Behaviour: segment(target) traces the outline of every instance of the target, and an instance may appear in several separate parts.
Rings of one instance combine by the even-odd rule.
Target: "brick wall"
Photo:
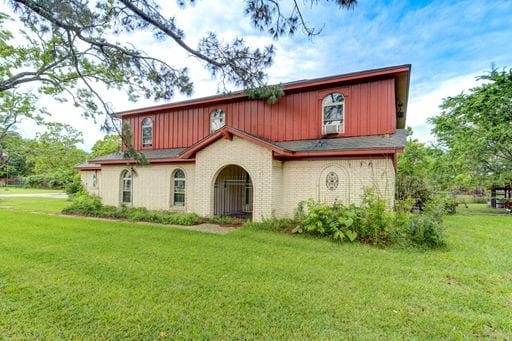
[[[92,194],[99,195],[100,182],[101,178],[101,171],[93,170],[89,170],[85,171],[81,171],[80,173],[81,177],[81,181],[83,188]],[[96,181],[94,181],[94,177],[96,177]]]
[[[392,159],[338,160],[323,160],[277,161],[272,159],[272,151],[234,136],[233,140],[221,139],[197,153],[195,164],[188,163],[183,164],[136,166],[133,181],[133,206],[159,210],[164,209],[182,210],[196,213],[202,216],[212,216],[214,207],[213,190],[216,177],[224,167],[230,165],[238,165],[247,171],[251,178],[253,186],[253,220],[258,221],[274,214],[279,217],[292,216],[298,202],[312,198],[331,203],[337,200],[345,204],[352,203],[359,204],[364,187],[375,186],[381,196],[385,197],[391,207],[394,198],[395,174]],[[103,166],[98,175],[99,190],[90,187],[92,172],[82,171],[82,180],[86,185],[87,190],[93,193],[97,190],[106,205],[120,205],[120,174],[127,167],[119,166]],[[183,169],[186,175],[186,207],[172,207],[172,173],[177,168]],[[326,179],[328,174],[337,181],[331,181],[331,189],[327,188]]]
[[[291,216],[298,202],[311,198],[322,201],[331,203],[337,200],[345,204],[354,203],[359,204],[364,187],[375,186],[379,194],[388,200],[390,207],[393,203],[395,183],[394,168],[391,159],[367,159],[365,160],[326,160],[304,161],[288,161],[283,164],[281,202],[279,216]],[[332,171],[338,176],[338,186],[333,190],[329,190],[326,185],[326,175]]]
[[[215,142],[197,153],[196,158],[195,210],[198,214],[204,216],[211,216],[213,213],[213,186],[217,176],[224,167],[230,165],[238,165],[247,171],[252,181],[253,187],[253,220],[258,221],[263,217],[270,217],[272,210],[272,153],[267,149],[259,146],[237,137],[234,135],[232,140],[222,139]]]
[[[144,207],[154,210],[172,210],[194,212],[193,190],[195,177],[193,164],[170,164],[168,165],[158,165],[134,166],[132,206],[137,207]],[[101,173],[101,181],[100,194],[104,204],[118,206],[120,203],[120,197],[121,175],[122,171],[129,168],[125,166],[103,166]],[[172,179],[174,170],[180,168],[185,172],[186,180],[185,207],[172,207],[173,182]]]

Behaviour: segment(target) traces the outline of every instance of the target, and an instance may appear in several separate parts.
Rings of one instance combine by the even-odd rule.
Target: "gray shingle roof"
[[[169,149],[151,150],[141,151],[147,159],[158,159],[171,158],[175,158],[186,148],[175,148],[173,149]],[[124,154],[121,152],[112,153],[107,155],[101,156],[90,161],[105,161],[124,160]]]
[[[403,129],[397,129],[395,134],[351,137],[331,138],[308,140],[302,140],[279,142],[273,142],[251,134],[250,135],[272,144],[278,147],[289,151],[296,152],[325,151],[336,151],[366,149],[385,149],[404,148],[406,140],[406,131]],[[176,158],[187,148],[175,148],[173,149],[150,150],[142,151],[147,159],[159,159]],[[113,161],[124,160],[122,151],[105,155],[92,160],[87,164],[80,165],[79,167],[85,168],[89,165],[95,164],[91,167],[96,167],[100,166],[93,161],[101,162],[102,161]]]
[[[87,161],[85,162],[84,162],[75,166],[75,168],[84,169],[82,170],[89,169],[96,169],[101,168],[101,165],[93,163]]]
[[[309,140],[303,140],[279,142],[273,142],[277,146],[295,152],[318,151],[343,150],[374,149],[401,148],[405,146],[406,138],[406,133],[405,129],[397,129],[394,134],[384,135],[349,137]]]

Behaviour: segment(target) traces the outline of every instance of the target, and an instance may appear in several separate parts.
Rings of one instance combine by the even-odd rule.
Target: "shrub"
[[[275,219],[268,220],[261,223],[251,223],[247,225],[261,229],[285,232],[290,231],[288,225],[295,223],[296,227],[291,231],[295,233],[304,233],[332,238],[337,241],[358,241],[378,245],[395,245],[431,248],[441,247],[445,245],[442,224],[442,220],[445,213],[445,201],[431,199],[425,206],[424,212],[420,214],[414,214],[410,212],[412,199],[397,201],[394,211],[388,209],[386,200],[379,196],[375,188],[366,188],[362,197],[362,206],[358,208],[353,205],[345,206],[339,203],[331,205],[311,200],[299,203],[295,213],[295,220],[290,220],[285,222]]]
[[[62,212],[68,214],[96,215],[97,211],[98,213],[102,207],[102,205],[100,197],[95,195],[91,195],[85,192],[78,192],[71,200],[71,204],[65,208]]]
[[[411,212],[411,208],[413,203],[413,199],[407,199],[403,200],[398,200],[395,202],[394,215],[394,220],[392,226],[390,235],[390,239],[391,243],[399,245],[406,246],[410,245],[409,222],[413,215]]]
[[[165,224],[184,225],[195,225],[203,223],[205,220],[196,214],[194,213],[169,212],[168,211],[151,211],[147,214],[150,222]]]
[[[359,210],[354,206],[345,206],[337,202],[331,206],[324,203],[308,200],[310,201],[300,203],[296,213],[296,219],[300,222],[292,232],[299,233],[307,233],[322,236],[327,236],[337,241],[341,241],[345,240],[354,241],[358,236],[356,230],[359,220]]]
[[[447,244],[444,239],[444,229],[442,225],[444,216],[446,212],[446,203],[444,198],[438,198],[436,199],[432,199],[427,203],[423,212],[419,214],[411,214],[405,213],[407,218],[397,222],[397,229],[405,233],[405,240],[410,245],[421,248],[438,248],[443,247]],[[397,210],[397,217],[400,213]]]
[[[369,188],[365,188],[362,198],[361,222],[358,233],[359,233],[361,241],[373,244],[386,244],[390,242],[392,233],[393,224],[393,213],[388,210],[386,200],[379,196],[374,186]]]
[[[64,214],[74,214],[98,217],[118,219],[125,219],[133,221],[140,221],[164,224],[183,225],[197,225],[206,221],[194,213],[181,213],[165,211],[150,211],[145,208],[129,208],[125,206],[118,207],[102,205],[101,200],[98,196],[89,194],[85,192],[81,191],[74,196],[71,200],[71,204],[62,211]]]
[[[273,216],[269,219],[265,219],[261,222],[248,222],[244,224],[244,227],[254,228],[254,229],[266,231],[282,232],[291,233],[293,229],[297,226],[297,222],[295,220],[287,218],[277,218]]]
[[[73,178],[73,180],[65,185],[64,189],[65,189],[66,194],[71,197],[73,196],[79,192],[84,191],[83,186],[82,188],[81,178],[79,173],[77,173]]]
[[[102,206],[100,210],[97,212],[96,216],[106,218],[118,219],[122,219],[126,218],[127,214],[127,212],[126,214],[127,208],[124,206],[119,207],[111,206]]]
[[[427,183],[423,177],[398,174],[396,181],[397,181],[396,187],[397,195],[398,199],[402,200],[407,199],[418,199],[424,202],[429,201],[433,194],[433,190]]]
[[[470,202],[474,203],[483,204],[487,204],[488,200],[488,198],[483,196],[473,196]]]
[[[227,216],[214,216],[209,219],[209,222],[216,224],[223,225],[239,226],[245,223],[245,220],[239,218]]]
[[[445,246],[442,226],[429,216],[425,214],[420,214],[422,215],[417,215],[411,218],[409,222],[409,228],[410,240],[415,246],[433,248],[437,248]]]
[[[48,182],[49,182],[47,177],[39,175],[30,175],[32,176],[25,177],[24,180],[24,186],[31,188],[48,188]]]

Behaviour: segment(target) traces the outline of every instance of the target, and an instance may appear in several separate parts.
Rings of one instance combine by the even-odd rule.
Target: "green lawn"
[[[324,240],[244,229],[225,235],[216,235],[170,228],[45,215],[0,209],[0,336],[16,339],[114,339],[195,338],[293,339],[394,338],[413,339],[509,338],[512,334],[512,216],[456,215],[447,218],[448,249],[425,252],[399,249],[380,249],[364,245],[337,244]]]
[[[467,204],[467,208],[463,205],[458,205],[457,210],[458,215],[477,215],[481,216],[490,215],[510,215],[504,208],[491,208],[484,204]]]
[[[32,188],[14,187],[10,187],[0,186],[0,194],[23,194],[44,193],[62,193],[65,191],[61,189],[46,189]]]
[[[16,197],[0,197],[0,209],[7,209],[19,211],[33,212],[50,213],[59,213],[65,207],[70,203],[66,199],[54,198],[26,197]]]

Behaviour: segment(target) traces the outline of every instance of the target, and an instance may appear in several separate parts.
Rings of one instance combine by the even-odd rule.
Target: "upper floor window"
[[[211,112],[210,117],[210,131],[211,133],[221,128],[225,125],[225,112],[220,109],[216,109]]]
[[[121,203],[125,204],[127,203],[131,203],[132,201],[132,172],[128,170],[124,170],[121,174]]]
[[[145,118],[142,122],[142,146],[145,147],[150,147],[152,146],[153,134],[153,121],[149,118]]]
[[[344,113],[344,96],[339,93],[331,93],[323,98],[322,105],[323,135],[338,133],[343,131]]]
[[[184,171],[180,169],[176,169],[173,174],[173,205],[176,206],[185,206],[185,186],[186,182],[185,175]]]

